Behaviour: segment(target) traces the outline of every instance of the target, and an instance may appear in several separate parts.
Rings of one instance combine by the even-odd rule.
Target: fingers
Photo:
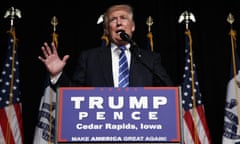
[[[38,56],[38,59],[44,63],[45,61],[45,59],[40,56]]]
[[[52,48],[50,48],[47,42],[44,42],[43,47],[42,45],[41,49],[43,53],[45,58],[46,58],[51,55],[53,54],[57,54],[57,51],[55,46],[54,43],[51,43]]]
[[[47,56],[52,54],[51,47],[50,49],[49,45],[45,42],[43,47],[41,48],[44,49],[44,52]]]
[[[42,51],[45,58],[46,58],[52,53],[47,43],[45,42],[41,48]]]
[[[47,42],[44,42],[41,48],[42,52],[43,52],[43,56],[38,56],[38,59],[44,63],[48,62],[46,61],[52,59],[58,60],[59,59],[57,49],[53,41],[50,46],[49,46]],[[64,62],[66,62],[69,57],[70,56],[66,56],[64,59]]]
[[[53,53],[56,54],[57,53],[57,49],[55,43],[53,41],[51,44]]]
[[[63,58],[63,62],[66,63],[70,56],[69,55],[65,55]]]

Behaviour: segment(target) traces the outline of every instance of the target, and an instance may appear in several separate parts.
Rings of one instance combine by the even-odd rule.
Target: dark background
[[[235,19],[233,27],[239,34],[240,28],[240,1],[236,0],[225,0],[215,3],[207,1],[167,0],[127,0],[123,1],[115,0],[92,0],[84,1],[42,0],[33,1],[23,0],[0,0],[0,63],[2,69],[7,47],[7,35],[6,31],[10,29],[10,20],[3,18],[6,10],[13,6],[21,10],[22,18],[14,21],[18,40],[18,44],[20,67],[21,89],[22,93],[21,97],[22,101],[24,130],[26,144],[31,143],[33,138],[35,126],[37,122],[38,109],[43,91],[46,73],[44,65],[39,61],[37,57],[42,54],[40,49],[44,41],[50,42],[53,28],[50,22],[52,17],[56,16],[59,21],[57,28],[57,32],[59,35],[59,51],[60,55],[69,54],[71,55],[66,68],[67,71],[70,75],[75,63],[76,55],[83,50],[101,45],[102,25],[96,24],[98,18],[109,5],[117,3],[130,3],[134,8],[135,13],[136,29],[134,39],[140,47],[146,48],[146,36],[148,28],[146,24],[146,20],[149,15],[153,18],[154,23],[151,28],[154,40],[154,50],[161,53],[163,64],[174,81],[176,85],[181,85],[184,66],[184,53],[185,45],[184,36],[185,26],[183,23],[179,24],[178,19],[181,13],[186,10],[190,11],[195,15],[196,23],[190,23],[190,28],[192,35],[193,42],[194,60],[197,67],[197,72],[208,124],[213,142],[215,144],[221,143],[223,124],[225,99],[227,82],[228,82],[231,56],[231,46],[229,34],[230,24],[226,21],[227,17],[230,12],[234,15]]]

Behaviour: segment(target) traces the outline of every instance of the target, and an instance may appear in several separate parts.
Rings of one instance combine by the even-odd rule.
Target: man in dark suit
[[[173,85],[171,80],[161,63],[160,54],[152,52],[141,49],[131,39],[135,30],[135,23],[134,21],[132,7],[128,5],[122,4],[120,5],[114,5],[107,9],[107,10],[104,14],[104,31],[107,35],[110,41],[109,46],[105,47],[100,47],[84,51],[80,54],[74,75],[70,78],[64,73],[63,69],[67,62],[69,55],[65,55],[62,60],[59,57],[54,43],[51,44],[51,47],[45,42],[42,48],[43,53],[44,57],[39,56],[38,58],[43,62],[50,73],[51,79],[52,84],[58,84],[62,86],[74,86],[115,87],[119,87],[118,72],[119,67],[118,63],[120,51],[119,47],[123,45],[126,49],[124,52],[126,56],[128,65],[129,73],[129,82],[128,86],[132,87],[135,86],[169,86]]]

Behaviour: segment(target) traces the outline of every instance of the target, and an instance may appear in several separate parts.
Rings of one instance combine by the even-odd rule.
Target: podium
[[[149,143],[154,144],[166,143],[171,144],[175,144],[182,143],[182,134],[181,130],[182,124],[180,88],[178,87],[132,87],[124,88],[102,87],[61,87],[58,89],[57,100],[56,123],[56,137],[55,139],[57,144],[78,143],[89,143],[87,144],[96,143],[100,144],[111,143],[124,143],[145,144]]]

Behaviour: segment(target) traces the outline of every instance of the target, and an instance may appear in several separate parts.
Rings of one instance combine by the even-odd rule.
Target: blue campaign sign
[[[57,142],[133,142],[180,142],[181,136],[180,104],[179,89],[178,87],[135,87],[121,88],[99,87],[61,87],[58,89],[57,110],[57,122],[56,126],[57,128],[56,135]]]

